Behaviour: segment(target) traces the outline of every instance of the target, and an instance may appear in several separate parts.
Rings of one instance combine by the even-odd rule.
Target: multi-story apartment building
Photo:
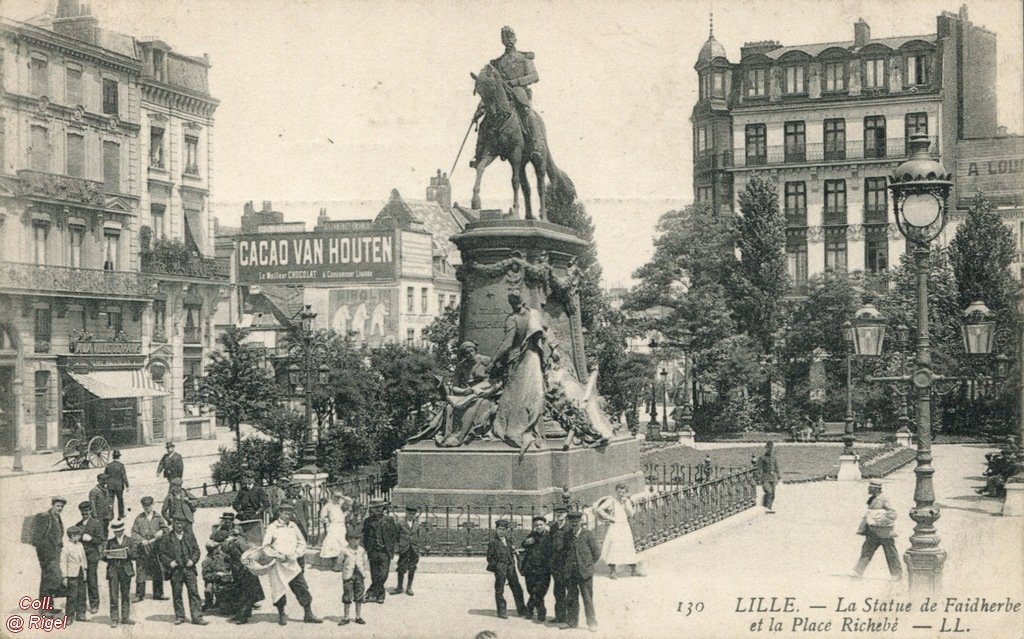
[[[147,49],[133,37],[103,29],[83,1],[59,0],[56,15],[46,15],[27,23],[0,20],[0,349],[0,451],[35,451],[61,449],[71,437],[102,435],[114,446],[185,437],[185,427],[171,421],[168,407],[164,423],[154,423],[154,404],[173,405],[181,397],[170,378],[174,358],[153,350],[154,297],[160,297],[166,275],[143,263],[141,204],[147,178],[143,129],[148,133],[149,117],[142,117],[151,79]],[[206,63],[197,63],[186,75],[205,79]],[[210,417],[203,417],[207,424],[194,436],[211,435]],[[196,122],[209,127],[208,117]]]
[[[775,41],[750,42],[741,47],[739,63],[730,63],[724,47],[711,34],[698,55],[699,98],[691,117],[694,129],[694,192],[697,200],[727,214],[738,210],[737,197],[754,174],[775,180],[786,221],[786,251],[789,276],[799,290],[808,277],[828,269],[882,271],[897,263],[906,243],[895,227],[888,200],[887,176],[907,155],[910,136],[925,133],[931,138],[930,152],[952,170],[956,163],[958,145],[966,139],[996,137],[995,34],[968,22],[966,7],[957,14],[940,14],[935,34],[874,38],[865,20],[853,25],[853,40],[786,47]],[[950,202],[955,206],[966,201],[955,192]],[[942,239],[950,238],[955,225],[950,225]]]

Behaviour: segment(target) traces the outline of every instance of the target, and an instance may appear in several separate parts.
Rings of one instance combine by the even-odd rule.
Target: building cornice
[[[890,93],[873,96],[852,96],[809,98],[798,102],[794,101],[764,102],[751,105],[740,104],[732,107],[731,112],[733,116],[767,113],[809,111],[819,111],[826,106],[831,107],[862,107],[867,108],[895,104],[922,102],[932,102],[940,104],[942,100],[941,91],[935,91],[911,93]]]
[[[140,129],[140,125],[134,122],[124,121],[117,116],[94,113],[86,111],[82,105],[69,106],[54,103],[46,96],[41,98],[15,93],[7,93],[0,102],[4,102],[15,108],[19,108],[37,117],[48,119],[52,117],[65,121],[73,125],[87,125],[99,130],[132,134],[137,133]]]
[[[141,75],[142,61],[130,58],[95,45],[48,30],[28,24],[21,23],[16,25],[3,25],[14,31],[17,39],[60,53],[69,57],[90,61],[115,70],[137,75]]]
[[[151,80],[143,80],[140,84],[142,99],[164,107],[168,107],[202,117],[212,117],[220,101],[208,95],[201,94]]]

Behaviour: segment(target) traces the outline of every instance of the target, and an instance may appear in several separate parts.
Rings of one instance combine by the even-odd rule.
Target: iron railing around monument
[[[730,467],[726,468],[714,466],[709,467],[705,465],[668,464],[644,463],[644,471],[645,481],[649,490],[657,492],[668,492],[696,484],[705,483],[724,476],[734,474],[738,469]]]

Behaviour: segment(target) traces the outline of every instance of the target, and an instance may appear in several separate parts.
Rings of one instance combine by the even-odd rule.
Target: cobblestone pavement
[[[593,582],[599,626],[595,637],[737,637],[746,636],[938,637],[957,623],[976,637],[1016,639],[1024,635],[1024,614],[953,612],[957,604],[980,605],[982,596],[989,601],[1024,600],[1024,519],[999,517],[1000,502],[977,497],[972,489],[981,484],[985,447],[941,446],[935,449],[935,484],[943,514],[936,525],[949,556],[945,565],[945,586],[934,614],[920,613],[921,601],[909,598],[906,581],[890,583],[880,550],[861,581],[845,576],[857,558],[862,538],[854,534],[864,509],[867,482],[823,482],[780,486],[774,515],[757,508],[645,552],[646,577],[610,580],[603,568]],[[301,609],[291,601],[288,628],[278,627],[273,607],[265,601],[250,626],[238,627],[214,616],[207,627],[174,626],[170,602],[146,601],[133,607],[135,626],[114,631],[108,627],[106,586],[101,583],[103,604],[93,623],[77,624],[65,632],[84,637],[168,637],[174,632],[192,637],[283,636],[422,637],[473,637],[488,629],[500,639],[579,634],[517,618],[496,619],[491,575],[484,571],[484,558],[425,558],[416,579],[415,597],[389,595],[384,605],[369,604],[364,607],[365,626],[335,626],[341,612],[341,582],[338,573],[307,569],[315,612],[326,619],[323,625],[301,624]],[[19,597],[36,592],[38,572],[32,549],[17,543],[17,530],[4,520],[0,603],[5,618],[16,612]],[[882,481],[899,514],[897,547],[901,553],[908,547],[914,480],[913,463]],[[196,530],[208,530],[220,511],[203,508]],[[774,623],[782,624],[777,632],[767,629]],[[912,612],[895,611],[909,604]],[[40,632],[26,629],[21,636]]]

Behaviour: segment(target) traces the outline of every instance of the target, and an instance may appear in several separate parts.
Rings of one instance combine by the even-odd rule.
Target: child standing
[[[66,596],[65,612],[69,625],[74,621],[86,621],[85,611],[86,595],[84,579],[87,562],[84,548],[80,541],[84,530],[77,526],[72,526],[67,531],[69,542],[63,546],[60,563],[62,572],[65,576]]]
[[[349,613],[351,604],[355,602],[355,624],[366,624],[361,615],[361,605],[364,600],[364,580],[370,573],[368,556],[365,549],[361,547],[361,534],[356,530],[349,530],[347,537],[348,546],[343,551],[342,570],[344,583],[343,588],[343,594],[344,614],[338,625],[345,625],[350,622]]]

